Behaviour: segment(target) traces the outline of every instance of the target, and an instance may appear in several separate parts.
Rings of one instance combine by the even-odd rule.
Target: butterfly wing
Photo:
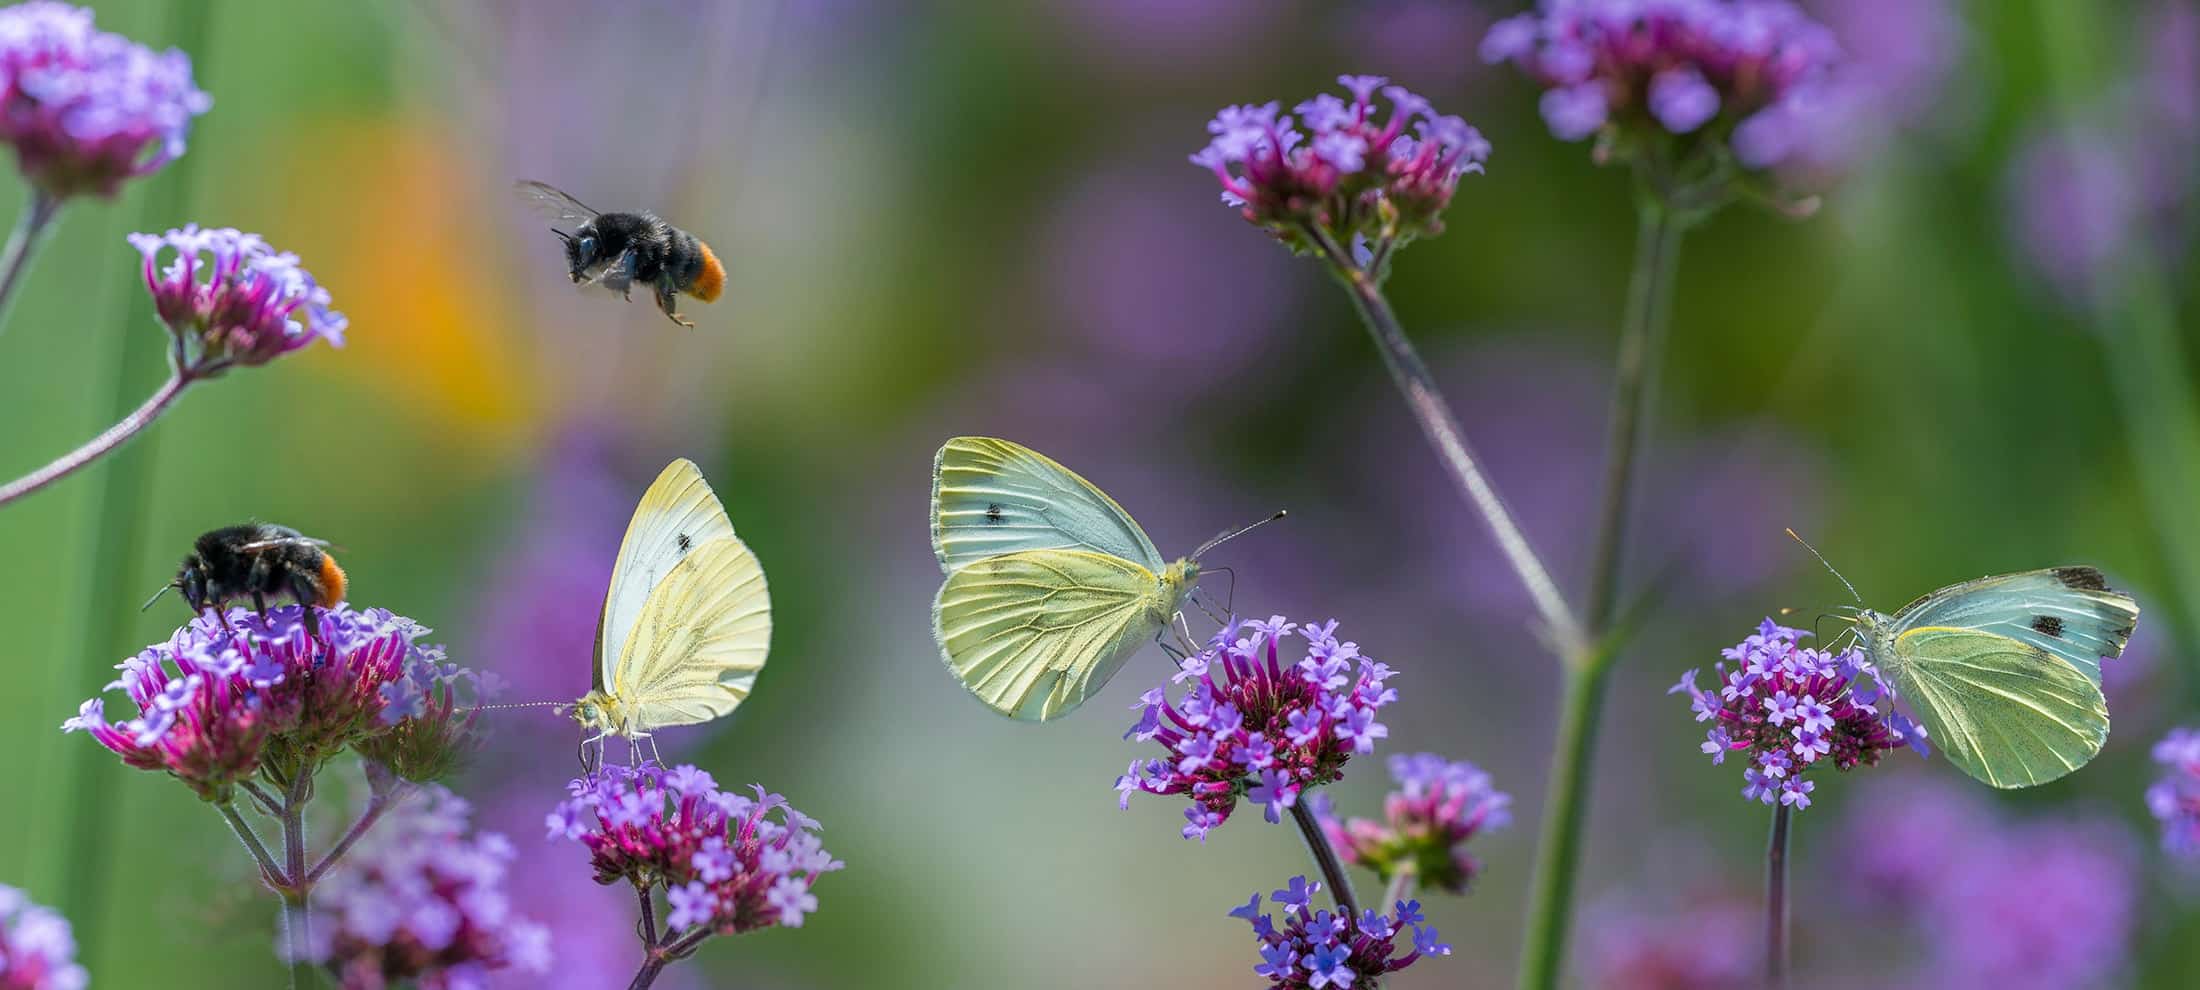
[[[720,502],[693,462],[681,458],[668,465],[642,496],[622,543],[599,620],[596,648],[598,662],[593,686],[600,691],[615,682],[614,670],[638,618],[653,590],[696,548],[715,541],[734,538],[734,530]]]
[[[2086,764],[2102,749],[2109,731],[2109,715],[2100,688],[2075,667],[2038,646],[2006,636],[1964,628],[1937,626],[1910,629],[1891,638],[1892,657],[1882,663],[1902,698],[1924,724],[1949,760],[1974,778],[1997,788],[2027,787],[2057,779]]]
[[[599,212],[587,206],[563,191],[542,182],[531,180],[522,180],[515,183],[515,191],[537,212],[554,222],[583,223],[598,217]]]
[[[1952,626],[1999,634],[2033,645],[2070,663],[2098,686],[2101,659],[2119,656],[2135,625],[2139,609],[2132,597],[2110,589],[2099,571],[2090,567],[2060,567],[1985,578],[1954,585],[1926,596],[1896,613],[1895,632],[1914,628]]]
[[[1166,564],[1141,527],[1109,496],[1070,470],[1038,452],[1010,441],[979,437],[957,437],[944,444],[935,458],[932,506],[932,541],[942,569],[949,573],[986,557],[1032,550],[1085,550],[1121,558],[1159,574]]]
[[[934,607],[934,632],[948,667],[978,697],[996,711],[1022,720],[1045,721],[1073,710],[1108,681],[1131,655],[1158,633],[1175,607],[1153,571],[1115,555],[1073,550],[1027,550],[983,558],[952,573],[942,586]]]
[[[742,541],[729,536],[700,544],[683,558],[648,596],[610,676],[611,693],[627,716],[625,728],[644,731],[664,726],[700,723],[729,713],[746,698],[769,653],[772,623],[768,586],[756,557]]]

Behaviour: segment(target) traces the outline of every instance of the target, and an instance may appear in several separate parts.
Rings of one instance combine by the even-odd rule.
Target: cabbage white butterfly
[[[932,499],[932,544],[946,577],[933,607],[934,634],[947,666],[969,690],[995,711],[1023,720],[1045,721],[1073,710],[1108,682],[1128,658],[1175,619],[1201,574],[1197,559],[1214,546],[1261,524],[1221,535],[1187,557],[1167,563],[1140,526],[1107,494],[1047,456],[1008,440],[960,436],[945,443],[935,457]]]
[[[2057,779],[2089,763],[2104,746],[2111,724],[2100,682],[2100,660],[2120,656],[2140,612],[2133,598],[2109,588],[2100,570],[2085,566],[2065,566],[1976,579],[1949,586],[1916,599],[1892,615],[1859,608],[1853,618],[1855,639],[1951,762],[1976,779],[1997,788],[2029,787]]]
[[[641,498],[622,543],[598,625],[593,690],[573,704],[572,718],[594,734],[599,761],[604,737],[617,735],[636,743],[658,727],[701,723],[728,714],[746,698],[767,658],[772,625],[768,586],[757,558],[737,536],[718,498],[692,462],[681,458],[668,465]]]

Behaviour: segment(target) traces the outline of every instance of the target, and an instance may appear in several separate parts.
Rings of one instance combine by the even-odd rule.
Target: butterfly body
[[[958,437],[943,445],[934,462],[932,532],[935,554],[946,576],[933,607],[935,637],[947,666],[968,689],[995,711],[1018,719],[1044,721],[1072,711],[1109,680],[1132,654],[1162,633],[1194,590],[1201,568],[1194,557],[1167,562],[1134,520],[1107,495],[1065,467],[1021,444],[985,437]]]
[[[2099,572],[2091,567],[2062,567],[1983,578],[1954,585],[1917,599],[1892,615],[1866,609],[1855,616],[1856,637],[1869,659],[1917,716],[1952,764],[1997,789],[2032,786],[2060,778],[2089,762],[2105,744],[2110,719],[2100,685],[2100,660],[2119,656],[2134,627],[2139,608],[2131,598],[2109,588]]]

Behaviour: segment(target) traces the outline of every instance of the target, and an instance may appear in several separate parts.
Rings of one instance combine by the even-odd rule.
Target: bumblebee
[[[196,539],[193,552],[184,558],[175,578],[146,601],[147,608],[170,588],[177,589],[195,613],[217,612],[234,601],[247,598],[265,621],[270,596],[286,596],[304,607],[303,618],[309,636],[318,639],[317,616],[312,607],[332,608],[343,600],[347,586],[346,575],[326,549],[329,544],[284,526],[266,523],[250,523],[211,530]]]
[[[518,193],[555,222],[577,225],[571,233],[555,228],[551,231],[562,241],[572,281],[576,284],[598,284],[630,300],[632,286],[637,283],[652,287],[659,308],[676,324],[694,327],[676,311],[676,296],[683,292],[706,303],[716,300],[723,290],[726,271],[705,242],[650,213],[601,213],[543,182],[527,180],[516,183]]]

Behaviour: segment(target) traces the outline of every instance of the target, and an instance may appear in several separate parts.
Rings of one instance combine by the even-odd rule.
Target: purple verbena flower
[[[1316,816],[1343,860],[1371,869],[1386,883],[1401,871],[1410,872],[1419,884],[1459,895],[1465,893],[1480,870],[1480,863],[1464,849],[1467,842],[1480,833],[1505,827],[1510,821],[1510,796],[1493,789],[1489,775],[1467,761],[1452,762],[1433,753],[1390,756],[1388,768],[1399,786],[1384,799],[1384,822],[1357,818],[1341,823],[1330,813],[1326,801],[1315,801]]]
[[[142,253],[142,277],[155,302],[157,315],[175,340],[171,356],[177,372],[195,378],[211,378],[234,366],[258,366],[321,340],[342,347],[345,316],[329,308],[331,297],[291,253],[275,251],[261,236],[230,228],[202,229],[194,224],[159,235],[132,233],[126,239]],[[174,253],[166,267],[157,262],[164,247]]]
[[[2146,791],[2145,800],[2150,812],[2161,824],[2161,842],[2164,850],[2189,861],[2200,861],[2200,731],[2178,727],[2156,744],[2152,750],[2153,759],[2164,767],[2163,775]]]
[[[799,927],[819,905],[811,890],[819,876],[845,866],[826,852],[816,834],[818,823],[790,807],[783,797],[752,785],[753,796],[719,791],[710,775],[688,765],[666,771],[651,762],[632,768],[606,764],[595,775],[570,782],[571,798],[560,803],[545,820],[551,836],[578,840],[590,850],[596,880],[607,885],[624,880],[642,887],[663,883],[673,911],[667,921],[673,930],[708,928],[721,935],[776,926]]]
[[[1692,890],[1658,897],[1635,893],[1603,897],[1590,906],[1582,922],[1584,986],[1608,990],[1758,990],[1763,986],[1762,937],[1753,937],[1762,915],[1747,899],[1719,890]]]
[[[1243,638],[1221,634],[1204,653],[1185,661],[1186,669],[1202,669],[1181,699],[1171,703],[1164,688],[1147,693],[1129,738],[1155,741],[1168,750],[1168,758],[1136,763],[1116,782],[1125,808],[1132,791],[1189,796],[1185,837],[1201,839],[1230,816],[1242,796],[1263,805],[1266,819],[1276,823],[1307,789],[1337,780],[1353,754],[1371,752],[1375,740],[1388,735],[1375,714],[1397,697],[1384,683],[1394,672],[1358,653],[1357,645],[1335,639],[1336,622],[1299,627],[1278,616],[1267,623],[1245,623]],[[1307,643],[1305,659],[1287,664],[1279,654],[1283,637],[1295,633]]]
[[[1768,804],[1779,803],[1799,810],[1811,805],[1815,782],[1800,779],[1805,772],[1825,766],[1842,771],[1876,764],[1884,752],[1907,745],[1924,753],[1924,731],[1900,715],[1893,704],[1892,692],[1854,647],[1836,655],[1798,646],[1798,639],[1808,633],[1780,626],[1768,618],[1737,646],[1721,651],[1723,659],[1712,668],[1721,688],[1716,694],[1699,688],[1692,669],[1668,693],[1687,693],[1699,721],[1714,721],[1701,748],[1718,765],[1730,754],[1746,755],[1743,797]]]
[[[1509,62],[1546,88],[1541,108],[1554,136],[1569,142],[1598,136],[1598,160],[1656,157],[1664,161],[1673,181],[1721,184],[1734,166],[1753,171],[1780,165],[1795,143],[1771,141],[1775,123],[1782,137],[1815,126],[1811,111],[1840,85],[1841,50],[1831,31],[1785,0],[1545,0],[1539,9],[1495,23],[1483,41],[1480,54],[1486,62]]]
[[[237,783],[250,777],[269,756],[287,765],[315,765],[348,747],[371,748],[399,763],[391,768],[414,780],[449,769],[456,756],[431,744],[455,747],[471,741],[471,710],[459,711],[454,694],[473,674],[445,661],[442,650],[423,642],[429,630],[412,620],[378,608],[358,610],[342,605],[315,609],[320,639],[307,635],[302,605],[271,609],[265,619],[242,607],[198,616],[170,637],[117,666],[123,673],[104,690],[123,690],[137,707],[137,715],[118,724],[105,718],[103,697],[88,699],[62,729],[85,731],[133,767],[171,773],[209,801],[227,803]],[[408,683],[434,697],[410,718],[394,718],[389,685]]]
[[[1321,93],[1284,115],[1278,103],[1226,107],[1208,125],[1211,142],[1189,160],[1213,173],[1221,185],[1223,202],[1297,252],[1326,255],[1336,265],[1352,264],[1347,247],[1360,237],[1392,248],[1415,238],[1442,233],[1441,217],[1464,174],[1480,171],[1492,148],[1479,132],[1458,117],[1436,114],[1427,100],[1378,76],[1339,76],[1350,98]],[[1378,90],[1389,106],[1376,104]]]
[[[1436,930],[1420,917],[1418,902],[1400,901],[1391,915],[1378,914],[1372,907],[1356,919],[1313,907],[1313,895],[1322,885],[1294,876],[1287,889],[1272,893],[1283,920],[1279,927],[1274,916],[1260,913],[1260,895],[1256,892],[1248,903],[1229,911],[1229,916],[1247,921],[1253,927],[1262,960],[1253,969],[1274,988],[1373,988],[1382,975],[1402,970],[1425,955],[1449,955],[1450,947],[1439,940]],[[1401,954],[1397,939],[1402,933],[1412,938]]]
[[[88,984],[87,972],[75,962],[75,945],[69,922],[55,911],[33,903],[17,889],[0,884],[0,990],[83,990]]]
[[[512,912],[503,884],[515,850],[503,836],[493,833],[467,835],[470,810],[465,801],[432,784],[385,815],[380,824],[352,849],[342,867],[317,886],[304,918],[292,920],[308,937],[300,948],[306,960],[324,966],[344,990],[379,990],[392,985],[416,986],[427,990],[461,990],[485,986],[488,972],[505,969],[537,974],[549,971],[551,943],[547,929]]]
[[[0,10],[0,140],[15,147],[21,173],[47,195],[59,199],[85,192],[112,197],[125,179],[152,173],[183,153],[191,119],[209,109],[212,100],[194,85],[189,57],[177,49],[157,54],[121,36],[96,30],[92,11],[65,3],[36,0]]]

